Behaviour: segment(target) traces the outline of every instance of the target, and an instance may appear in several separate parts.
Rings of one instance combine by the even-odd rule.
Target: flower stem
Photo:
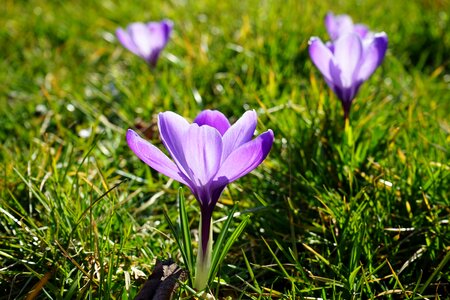
[[[350,124],[350,119],[349,121],[348,114],[345,119],[345,126],[344,128],[346,141],[348,146],[351,147],[353,146],[353,137],[352,128]]]
[[[199,247],[197,256],[195,277],[194,286],[199,291],[203,290],[207,287],[210,269],[211,269],[212,247],[213,240],[212,237],[212,219],[211,212],[202,209],[199,228],[200,237],[199,238]]]

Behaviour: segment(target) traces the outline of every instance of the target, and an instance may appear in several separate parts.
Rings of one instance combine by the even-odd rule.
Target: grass
[[[0,219],[0,299],[38,299],[133,298],[158,258],[171,258],[184,267],[179,248],[164,217],[165,208],[173,223],[177,221],[177,196],[179,185],[141,163],[125,144],[126,128],[144,129],[148,138],[161,147],[154,117],[161,111],[172,110],[192,120],[203,108],[221,109],[233,122],[247,109],[256,109],[259,115],[258,132],[271,128],[275,134],[275,144],[266,162],[252,173],[227,187],[213,215],[217,221],[229,214],[236,202],[240,213],[229,227],[236,228],[244,218],[250,217],[242,235],[231,248],[219,270],[220,282],[210,288],[219,298],[244,299],[445,299],[450,292],[449,167],[450,59],[449,2],[420,0],[407,2],[370,0],[338,2],[332,1],[189,1],[5,1],[0,6]],[[329,11],[350,14],[354,20],[389,35],[389,49],[382,67],[364,84],[352,107],[353,147],[345,142],[342,108],[308,58],[307,45],[310,35],[327,39],[322,17]],[[150,71],[142,61],[120,46],[114,36],[115,29],[134,21],[159,20],[167,17],[175,22],[174,34],[155,70]],[[197,201],[186,191],[186,209],[194,243],[199,217]],[[180,289],[180,297],[189,298],[188,286]],[[224,222],[214,223],[215,238]]]

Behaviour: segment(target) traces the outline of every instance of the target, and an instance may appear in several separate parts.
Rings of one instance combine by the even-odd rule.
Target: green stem
[[[344,130],[345,132],[347,145],[351,148],[353,145],[353,139],[352,128],[350,124],[350,120],[349,120],[348,116],[346,116],[345,121],[345,125]]]
[[[194,284],[194,288],[200,291],[204,290],[207,287],[210,269],[211,269],[212,247],[213,242],[212,235],[212,217],[208,215],[202,213],[201,215],[199,229],[199,247],[197,256],[196,267],[195,279]],[[205,230],[210,231],[206,235],[203,234]],[[205,236],[209,237],[205,240]]]

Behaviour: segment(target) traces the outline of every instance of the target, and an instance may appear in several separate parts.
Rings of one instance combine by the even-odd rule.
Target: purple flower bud
[[[344,34],[337,38],[334,42],[325,44],[318,37],[312,37],[309,42],[309,53],[313,62],[322,74],[329,87],[334,91],[343,104],[345,119],[347,119],[350,111],[351,104],[357,93],[362,83],[369,78],[383,61],[387,48],[388,40],[387,36],[384,32],[375,34],[373,36],[362,39],[359,35],[353,32]]]
[[[168,42],[172,30],[173,24],[170,20],[164,20],[160,22],[156,22],[142,23],[138,22],[130,24],[126,29],[118,28],[116,32],[116,35],[121,44],[130,51],[144,59],[151,67],[155,67],[158,59],[161,52]]]

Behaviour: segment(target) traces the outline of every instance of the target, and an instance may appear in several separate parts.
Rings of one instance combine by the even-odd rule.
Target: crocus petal
[[[161,22],[151,22],[147,23],[147,27],[150,34],[152,38],[151,42],[152,47],[161,49],[165,46],[170,36],[173,24],[169,21],[163,21]]]
[[[355,80],[355,71],[359,66],[361,58],[362,52],[362,42],[359,36],[353,33],[354,34],[346,34],[337,39],[334,44],[334,56],[336,64],[335,67],[339,67],[340,73],[339,78],[340,78],[342,87],[349,87],[353,85]],[[333,79],[337,79],[335,74]],[[333,70],[330,71],[333,73]]]
[[[166,20],[168,19],[161,21],[162,29],[163,27],[164,41],[164,45],[167,44],[168,41],[171,35],[173,27],[173,22],[170,20]]]
[[[172,23],[169,21],[164,21],[159,23],[157,22],[151,22],[147,23],[148,35],[150,37],[148,46],[150,50],[150,52],[146,58],[148,62],[152,65],[156,65],[158,59],[161,51],[167,43],[170,36],[171,31],[172,27]]]
[[[186,134],[190,126],[190,124],[182,117],[175,113],[168,111],[169,112],[160,113],[158,116],[158,124],[160,132],[161,139],[163,143],[169,152],[172,158],[177,166],[187,177],[191,178],[191,174],[188,167],[184,153],[184,147],[186,140]]]
[[[362,63],[358,72],[358,80],[363,81],[367,80],[373,73],[376,69],[382,62],[384,58],[387,49],[388,41],[387,35],[383,32],[384,33],[375,34],[374,39],[370,40],[368,44],[364,46],[364,51],[362,59]]]
[[[184,184],[189,185],[185,179],[183,179],[181,173],[173,161],[170,160],[163,152],[153,145],[139,136],[137,133],[130,129],[128,129],[126,136],[127,142],[132,151],[143,161],[148,165],[157,171],[179,182]]]
[[[341,35],[352,32],[354,29],[352,18],[347,15],[338,15],[336,16],[331,12],[326,15],[325,20],[325,25],[328,33],[330,37],[330,39],[334,40],[340,37]]]
[[[191,180],[199,186],[205,187],[209,184],[219,169],[222,153],[222,138],[219,132],[215,128],[208,126],[198,126],[198,124],[191,124],[186,134],[184,150],[184,154],[186,161],[186,166],[191,174]]]
[[[129,25],[127,29],[138,50],[140,56],[146,60],[148,60],[151,54],[153,47],[154,43],[153,41],[153,37],[150,32],[147,25],[143,23],[134,23]]]
[[[362,38],[363,38],[367,37],[370,32],[367,26],[366,26],[362,24],[355,24],[353,30]]]
[[[207,125],[217,129],[222,136],[223,136],[226,131],[230,128],[230,124],[227,118],[220,112],[216,110],[204,110],[195,118],[194,123],[198,124],[200,126]]]
[[[328,33],[331,39],[334,39],[335,33],[337,32],[336,23],[334,18],[335,18],[334,14],[331,12],[330,12],[326,14],[325,19],[325,26]]]
[[[323,44],[323,43],[320,39],[316,37],[312,37],[309,41],[309,52],[311,59],[316,66],[328,82],[332,82],[332,78],[330,72],[330,64],[333,59],[333,54],[329,48]]]
[[[116,31],[116,35],[120,43],[127,49],[133,53],[139,56],[141,54],[140,53],[134,42],[131,38],[128,32],[122,29],[123,28],[118,28]]]
[[[242,117],[227,130],[223,137],[223,146],[224,148],[222,156],[222,162],[236,149],[242,145],[250,141],[254,134],[256,128],[257,122],[257,116],[256,111],[252,110],[244,113]]]
[[[263,133],[253,140],[243,145],[231,153],[222,165],[218,173],[216,174],[215,179],[222,186],[225,177],[229,183],[247,174],[261,164],[268,154],[272,146],[274,137],[272,130],[269,130]]]

